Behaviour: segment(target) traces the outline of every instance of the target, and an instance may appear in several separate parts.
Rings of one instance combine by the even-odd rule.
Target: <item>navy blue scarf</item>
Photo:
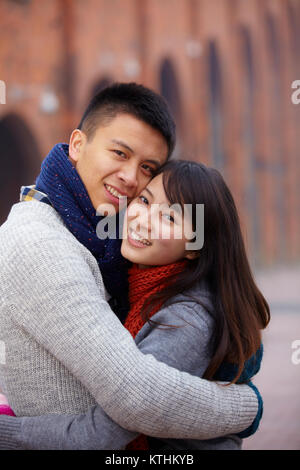
[[[69,146],[65,144],[57,144],[50,152],[43,162],[40,173],[36,181],[36,189],[46,194],[52,205],[57,211],[70,231],[93,255],[96,259],[102,274],[105,287],[112,298],[109,303],[121,321],[124,321],[129,310],[128,293],[128,272],[129,262],[123,258],[120,252],[121,239],[99,239],[96,232],[97,225],[103,217],[97,215],[84,185],[79,175],[68,156]],[[117,215],[116,220],[117,234],[120,221]]]

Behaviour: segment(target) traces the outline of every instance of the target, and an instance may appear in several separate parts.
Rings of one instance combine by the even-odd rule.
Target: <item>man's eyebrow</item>
[[[125,148],[132,153],[134,153],[134,151],[129,145],[124,142],[120,140],[114,139],[113,139],[110,141],[116,144]]]
[[[112,139],[111,142],[116,144],[120,146],[122,146],[132,153],[134,153],[134,150],[127,144],[123,141],[116,139]],[[150,163],[154,164],[157,168],[157,169],[161,166],[161,162],[158,160],[150,159],[146,159],[147,162]]]
[[[157,170],[158,169],[159,169],[162,164],[159,160],[148,159],[144,160],[149,163],[151,163],[155,165]]]

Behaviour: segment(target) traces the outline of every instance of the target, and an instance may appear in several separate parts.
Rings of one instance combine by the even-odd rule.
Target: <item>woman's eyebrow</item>
[[[152,198],[154,197],[152,192],[146,187],[143,189],[148,192]]]

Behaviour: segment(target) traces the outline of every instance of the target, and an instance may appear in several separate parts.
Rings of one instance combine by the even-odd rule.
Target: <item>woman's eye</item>
[[[170,222],[174,223],[175,221],[174,217],[172,215],[168,214],[164,214],[164,217],[170,221]]]
[[[139,195],[139,200],[145,204],[147,204],[148,206],[149,202],[148,199],[144,196],[142,194],[140,197]]]

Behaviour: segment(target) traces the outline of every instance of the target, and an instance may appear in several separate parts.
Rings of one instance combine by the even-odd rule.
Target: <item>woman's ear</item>
[[[190,251],[186,253],[185,258],[189,260],[193,260],[199,257],[200,255],[199,251]]]
[[[86,137],[84,133],[80,130],[78,129],[74,129],[70,137],[69,144],[69,156],[73,163],[75,164],[79,160],[81,152],[83,148],[86,141]]]

